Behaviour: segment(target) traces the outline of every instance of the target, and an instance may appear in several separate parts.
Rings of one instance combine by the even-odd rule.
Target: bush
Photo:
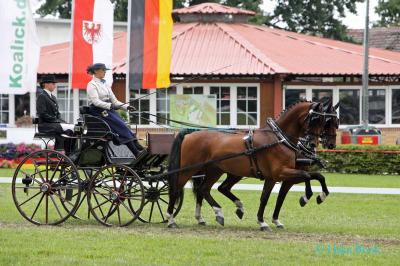
[[[395,145],[378,145],[374,146],[360,145],[338,145],[336,150],[321,150],[319,153],[319,157],[329,162],[328,163],[325,171],[330,172],[345,173],[368,174],[400,174],[400,147]]]

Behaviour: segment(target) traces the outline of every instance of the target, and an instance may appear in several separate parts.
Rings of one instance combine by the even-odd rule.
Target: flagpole
[[[71,30],[70,37],[71,35],[70,42],[70,49],[69,73],[69,77],[68,75],[69,81],[67,99],[67,122],[70,123],[70,104],[72,85],[72,69],[73,61],[72,63],[73,57],[73,51],[74,31],[74,25],[75,5],[75,0],[72,0],[71,15]]]
[[[125,87],[126,92],[126,96],[125,98],[126,102],[130,102],[130,91],[129,86],[130,66],[130,43],[131,23],[131,16],[132,0],[128,0],[128,18],[127,22],[128,26],[127,31],[127,49],[126,76],[126,89]],[[128,112],[128,122],[130,125],[130,116]]]

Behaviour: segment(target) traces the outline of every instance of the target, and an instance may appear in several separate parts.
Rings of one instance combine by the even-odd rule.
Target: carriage
[[[168,191],[169,185],[165,173],[167,159],[174,137],[174,133],[146,133],[147,148],[145,155],[136,159],[125,145],[116,146],[113,142],[114,135],[107,123],[100,118],[90,115],[85,107],[81,107],[79,120],[75,126],[75,136],[63,136],[76,139],[75,156],[68,157],[61,152],[48,148],[49,141],[54,140],[55,135],[38,133],[35,126],[35,138],[43,140],[45,144],[45,149],[31,153],[23,159],[16,169],[12,181],[12,194],[15,205],[22,216],[31,223],[38,225],[57,225],[72,217],[78,219],[87,216],[92,216],[100,223],[107,226],[126,226],[137,220],[147,223],[160,223],[166,221],[165,214],[168,203]],[[182,202],[182,197],[175,208],[175,215],[179,212]],[[33,123],[37,125],[37,118]]]

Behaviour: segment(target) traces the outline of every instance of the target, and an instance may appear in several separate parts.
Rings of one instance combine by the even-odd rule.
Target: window
[[[73,102],[72,89],[70,92],[70,96],[69,94],[70,99],[69,104],[69,117],[68,114],[68,84],[57,84],[56,93],[57,100],[59,105],[59,111],[61,114],[62,119],[70,123],[73,123]]]
[[[392,92],[392,124],[400,124],[400,89],[393,89]]]
[[[15,119],[17,119],[23,116],[31,114],[30,113],[30,95],[31,94],[27,93],[23,95],[15,95]]]
[[[195,87],[188,86],[184,86],[183,89],[183,94],[201,94],[205,93],[202,91],[204,91],[202,86],[193,86]]]
[[[333,96],[333,91],[329,89],[313,89],[312,92],[312,101],[315,102],[327,102],[325,101],[331,100],[332,102]]]
[[[9,122],[9,95],[7,94],[0,94],[0,123],[3,124],[8,124]]]
[[[385,101],[386,91],[383,89],[369,89],[369,108],[368,117],[369,123],[374,124],[385,124],[386,119],[385,118]]]
[[[223,87],[215,86],[211,86],[210,89],[210,94],[214,94],[216,95],[217,105],[217,125],[230,125],[230,87],[222,86]]]
[[[136,108],[136,112],[130,112],[130,120],[133,124],[148,125],[150,124],[150,118],[149,114],[150,108],[150,101],[149,97],[145,97],[135,101],[134,102],[133,106]],[[128,99],[134,99],[142,97],[149,94],[149,90],[145,90],[143,89],[139,91],[138,89],[132,89],[134,90],[130,90],[130,98]]]
[[[257,91],[257,87],[245,87],[239,86],[241,87],[237,87],[237,125],[257,125],[257,96],[258,98]]]
[[[167,120],[165,120],[165,118],[169,119],[170,117],[169,96],[175,94],[176,94],[176,87],[169,87],[171,88],[163,89],[158,89],[156,94],[157,100],[157,123],[162,124],[169,124]]]
[[[306,90],[304,89],[286,89],[285,92],[285,108],[286,108],[302,99],[306,99]]]
[[[88,105],[87,92],[86,90],[79,90],[79,104],[80,108],[82,106],[86,106]]]
[[[358,89],[340,89],[339,92],[340,106],[339,110],[340,120],[340,124],[353,125],[360,124],[360,90]]]

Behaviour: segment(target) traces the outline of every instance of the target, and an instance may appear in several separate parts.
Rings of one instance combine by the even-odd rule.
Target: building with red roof
[[[144,111],[161,116],[168,116],[168,94],[216,94],[218,106],[217,117],[219,126],[244,128],[264,126],[267,117],[276,116],[287,106],[302,98],[310,100],[332,99],[334,103],[340,102],[340,115],[341,125],[354,125],[360,123],[361,105],[360,93],[363,64],[363,49],[360,45],[296,33],[253,24],[247,22],[254,12],[212,3],[206,3],[200,5],[174,10],[173,15],[175,20],[173,38],[171,73],[172,83],[176,85],[167,90],[161,90],[136,102],[138,111],[133,120],[142,128],[159,128],[154,123],[161,122],[154,117],[144,116],[140,111]],[[369,91],[370,99],[370,123],[383,129],[383,139],[385,143],[394,143],[400,129],[400,53],[371,47],[370,52],[369,66],[371,86]],[[63,101],[64,115],[66,108],[66,93],[69,64],[69,42],[42,47],[38,77],[50,73],[56,74],[61,82],[58,99]],[[153,92],[154,90],[125,89],[126,57],[127,46],[126,32],[117,32],[114,36],[113,72],[115,78],[113,89],[119,99],[127,100]],[[74,90],[71,112],[77,119],[79,106],[85,104],[85,91]],[[34,110],[34,103],[31,99],[31,110]]]

